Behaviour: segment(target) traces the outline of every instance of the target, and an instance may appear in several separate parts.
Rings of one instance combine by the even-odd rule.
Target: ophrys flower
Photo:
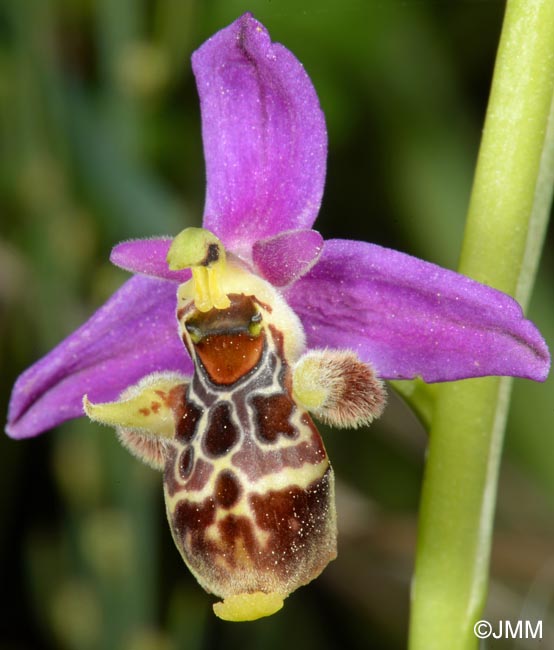
[[[177,546],[203,586],[226,600],[217,613],[231,619],[253,618],[275,611],[290,592],[315,577],[335,554],[335,526],[332,471],[319,436],[307,411],[338,426],[356,426],[378,416],[384,401],[381,380],[419,377],[432,382],[487,375],[512,375],[544,380],[550,360],[544,340],[510,297],[457,274],[403,254],[362,242],[323,239],[312,227],[319,208],[325,176],[326,134],[324,120],[314,89],[302,66],[283,46],[271,43],[266,30],[248,14],[208,40],[192,57],[200,95],[207,174],[207,196],[202,230],[187,230],[176,238],[126,242],[113,249],[112,261],[137,273],[91,320],[20,377],[13,391],[7,432],[15,438],[29,437],[82,413],[82,399],[91,417],[116,426],[124,444],[153,466],[163,469],[168,517]]]

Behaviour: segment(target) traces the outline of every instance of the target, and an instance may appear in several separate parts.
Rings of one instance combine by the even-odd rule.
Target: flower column
[[[508,2],[470,206],[460,266],[461,272],[513,295],[524,305],[528,302],[549,212],[554,178],[554,130],[552,120],[547,131],[552,105],[554,82],[554,4],[550,0],[512,1]],[[446,384],[440,387],[435,409],[422,496],[410,636],[411,650],[467,649],[479,646],[472,627],[481,614],[485,599],[497,479],[511,384],[511,379],[486,378]]]

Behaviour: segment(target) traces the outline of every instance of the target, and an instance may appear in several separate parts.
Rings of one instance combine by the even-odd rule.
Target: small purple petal
[[[320,261],[311,271],[286,291],[287,299],[305,324],[309,347],[336,347],[356,349],[362,359],[372,363],[384,379],[409,379],[419,376],[429,383],[489,375],[517,376],[543,381],[547,376],[550,363],[548,348],[535,326],[524,318],[519,304],[505,294],[461,275],[396,251],[361,242],[338,240],[326,241]]]
[[[269,238],[255,242],[252,250],[254,263],[263,276],[271,283],[276,286],[282,287],[295,281],[305,274],[316,264],[323,249],[324,241],[322,237],[316,230],[298,230],[285,232]]]
[[[300,62],[282,45],[272,43],[266,29],[248,13],[214,35],[193,54],[192,63],[200,97],[204,145],[207,173],[207,194],[203,225],[217,235],[233,251],[248,258],[246,249],[255,241],[286,230],[310,228],[318,213],[324,185],[327,143],[325,122],[314,87]]]
[[[125,241],[115,246],[112,250],[110,257],[112,263],[128,271],[182,283],[187,281],[191,276],[190,270],[174,271],[169,270],[166,259],[169,248],[172,242],[172,238],[155,238],[151,239],[141,239]]]
[[[176,289],[175,283],[137,276],[128,281],[80,328],[20,376],[14,387],[9,407],[7,433],[14,438],[24,438],[36,435],[65,421],[83,415],[82,400],[84,393],[94,402],[115,400],[123,390],[148,374],[157,371],[175,371],[185,374],[192,373],[192,364],[179,337],[175,315]]]

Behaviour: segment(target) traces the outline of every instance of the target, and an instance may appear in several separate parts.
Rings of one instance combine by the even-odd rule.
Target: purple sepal
[[[314,87],[300,62],[283,45],[272,43],[266,29],[248,13],[214,35],[193,54],[192,63],[200,97],[203,139],[207,174],[207,192],[203,225],[217,235],[229,249],[245,258],[250,255],[243,249],[256,241],[287,230],[310,228],[318,214],[325,179],[327,140],[325,122]]]
[[[490,375],[509,375],[545,381],[551,363],[548,348],[535,326],[524,317],[518,303],[505,294],[454,272],[396,251],[363,242],[340,240],[327,240],[319,262],[311,271],[286,291],[287,299],[304,323],[309,347],[334,347],[355,349],[363,360],[371,362],[384,379],[408,379],[420,377],[429,383]]]
[[[166,259],[169,248],[172,242],[172,238],[154,238],[150,239],[138,239],[125,241],[116,245],[112,250],[110,257],[110,261],[117,266],[131,272],[174,281],[180,283],[186,282],[191,276],[190,270],[174,271],[169,270]]]
[[[323,249],[324,241],[322,237],[317,231],[312,230],[287,231],[266,239],[255,242],[252,251],[253,261],[260,273],[272,284],[279,287],[283,287],[297,280],[304,275],[316,264]]]
[[[148,374],[157,371],[175,371],[185,374],[192,374],[192,364],[178,335],[175,313],[176,297],[176,285],[171,282],[139,276],[135,276],[126,282],[119,291],[80,328],[20,376],[14,387],[9,407],[7,433],[14,438],[30,437],[49,429],[69,419],[83,415],[82,400],[86,393],[93,402],[102,402],[117,399],[121,392]]]

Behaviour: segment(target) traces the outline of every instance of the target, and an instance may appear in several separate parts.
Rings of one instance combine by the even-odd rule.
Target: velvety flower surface
[[[162,473],[167,516],[175,544],[200,585],[223,600],[214,604],[215,614],[228,621],[251,620],[277,612],[291,592],[315,578],[336,555],[337,537],[333,471],[312,416],[337,428],[367,425],[383,411],[385,395],[381,379],[421,378],[430,382],[488,375],[512,375],[544,381],[549,369],[550,355],[540,334],[511,297],[453,272],[393,250],[359,241],[327,240],[312,228],[323,194],[327,148],[325,121],[314,89],[301,64],[281,45],[272,43],[264,27],[248,13],[209,39],[192,57],[200,97],[207,176],[204,228],[188,228],[175,237],[128,241],[113,248],[111,261],[136,274],[84,325],[17,379],[10,404],[7,431],[14,438],[30,437],[84,412],[92,419],[114,427],[123,446]]]
[[[327,148],[325,121],[314,89],[302,65],[280,44],[272,43],[265,28],[248,13],[207,41],[192,57],[200,97],[207,180],[204,227],[217,235],[229,252],[280,290],[303,323],[309,347],[349,348],[375,367],[383,379],[423,378],[428,383],[488,375],[511,375],[542,381],[548,374],[550,359],[544,340],[533,324],[524,318],[519,306],[511,297],[453,272],[396,251],[359,241],[324,240],[312,227],[319,209],[324,185]],[[166,260],[171,238],[128,241],[115,247],[112,262],[138,274],[127,282],[89,321],[18,378],[10,403],[7,430],[13,438],[31,437],[68,419],[82,415],[82,399],[85,392],[94,401],[111,401],[142,377],[156,371],[192,372],[192,365],[177,334],[174,314],[176,286],[191,276],[189,271],[169,271]]]

